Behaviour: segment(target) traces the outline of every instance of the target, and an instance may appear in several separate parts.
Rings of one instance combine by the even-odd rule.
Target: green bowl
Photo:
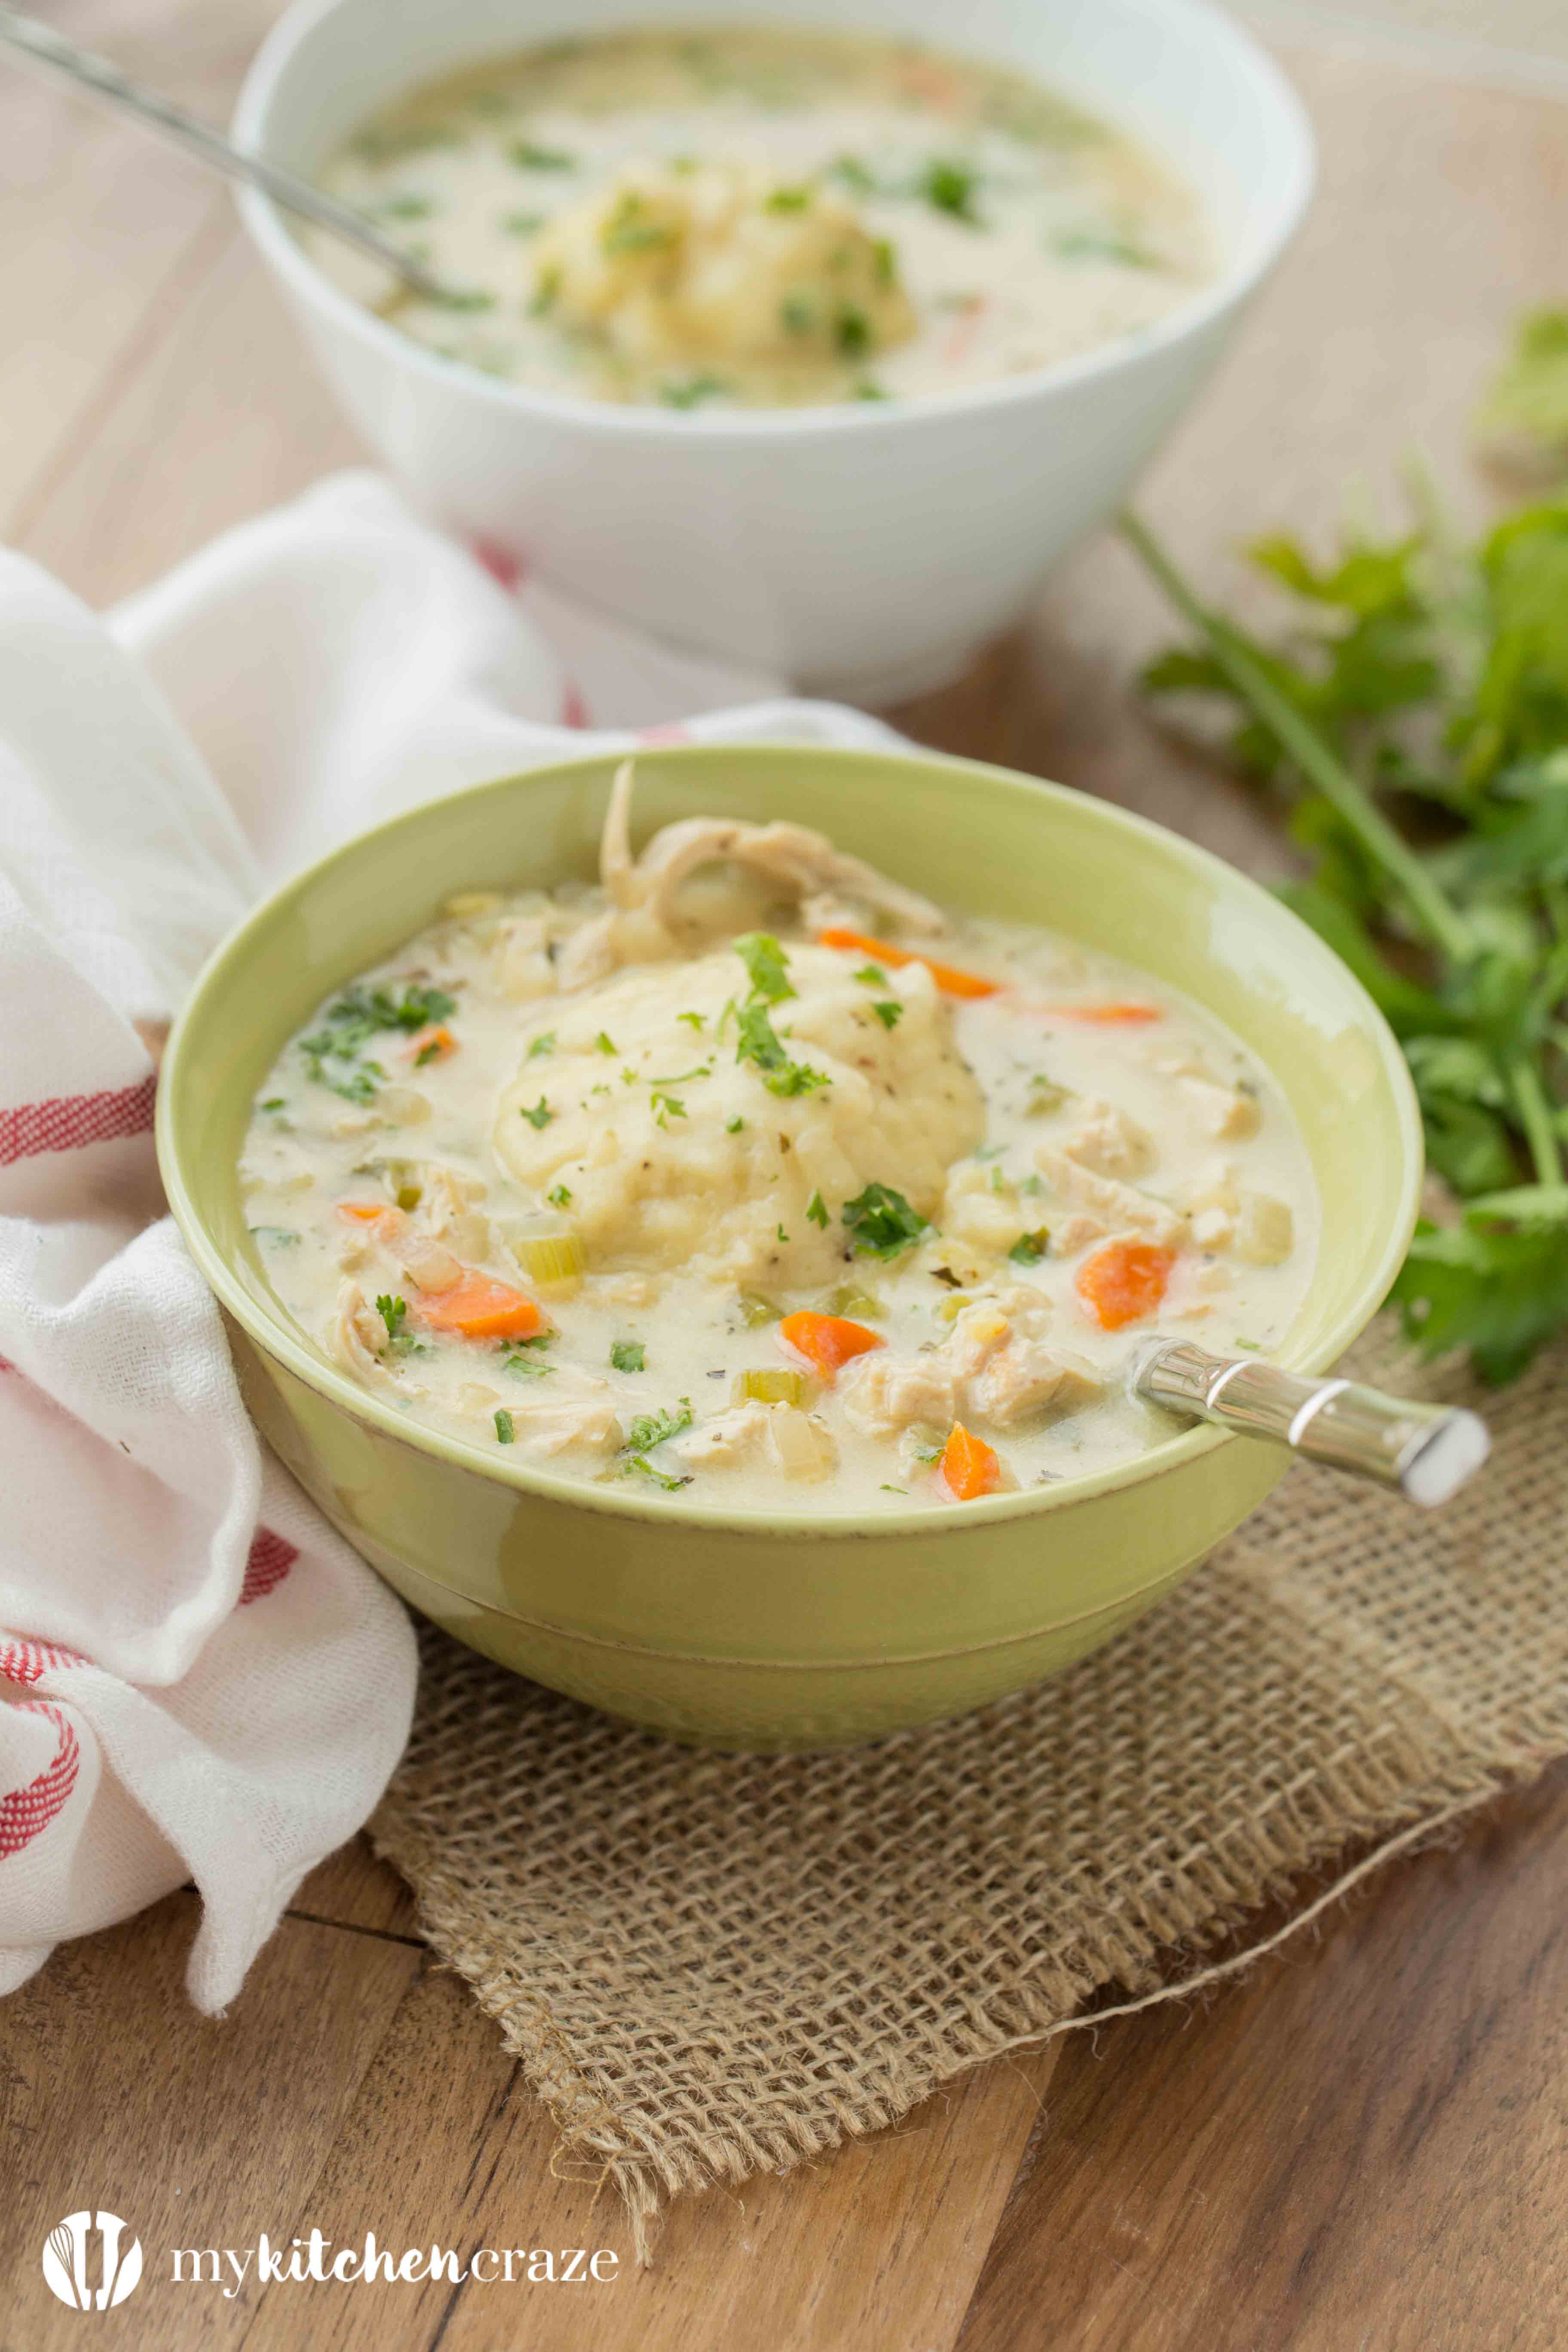
[[[247,1232],[236,1167],[254,1094],[283,1042],[323,997],[422,928],[457,888],[540,885],[591,873],[615,759],[606,756],[528,772],[416,809],[346,845],[273,894],[220,948],[199,979],[171,1039],[159,1093],[158,1143],[166,1192],[189,1248],[227,1314],[245,1397],[268,1440],[333,1525],[407,1601],[464,1642],[540,1682],[675,1738],[750,1750],[835,1746],[954,1714],[1027,1685],[1078,1660],[1150,1607],[1258,1504],[1288,1466],[1283,1450],[1197,1426],[1109,1471],[956,1507],[768,1517],[761,1513],[582,1484],[418,1425],[348,1380],[276,1301]],[[643,832],[693,814],[800,820],[940,901],[980,914],[1034,921],[1126,959],[1206,1005],[1258,1053],[1284,1087],[1305,1137],[1323,1208],[1319,1268],[1278,1359],[1307,1373],[1330,1367],[1380,1305],[1410,1238],[1423,1168],[1413,1088],[1390,1031],[1351,972],[1288,910],[1236,870],[1163,830],[1077,793],[963,761],[782,747],[649,750],[639,757],[637,817]]]

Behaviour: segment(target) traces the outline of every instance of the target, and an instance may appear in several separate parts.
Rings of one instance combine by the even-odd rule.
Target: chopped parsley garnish
[[[391,1030],[414,1032],[444,1020],[456,1009],[456,1000],[444,990],[406,982],[399,995],[386,985],[351,988],[326,1008],[321,1027],[299,1041],[310,1077],[351,1102],[365,1104],[374,1097],[377,1082],[386,1076],[381,1066],[364,1055],[364,1047],[375,1034]]]
[[[538,172],[568,171],[575,169],[576,158],[567,151],[547,148],[526,140],[511,142],[508,149],[508,159],[516,168]]]
[[[247,1228],[252,1236],[272,1246],[284,1246],[297,1244],[300,1237],[297,1231],[274,1225],[259,1225]]]
[[[753,1003],[742,1009],[738,1016],[737,1063],[752,1062],[762,1074],[764,1086],[778,1097],[788,1097],[806,1093],[829,1083],[824,1073],[791,1060],[773,1030],[765,1003]]]
[[[886,986],[888,982],[886,971],[875,963],[868,962],[857,970],[852,976],[856,981],[868,985]]]
[[[973,203],[979,174],[970,166],[952,159],[931,158],[916,191],[933,207],[973,227],[981,224]]]
[[[694,408],[709,399],[721,396],[729,388],[724,380],[710,373],[698,373],[687,378],[668,380],[659,386],[658,398],[663,404],[680,410]]]
[[[384,1324],[389,1343],[399,1339],[407,1312],[406,1302],[401,1297],[381,1293],[375,1300],[375,1307]]]
[[[860,159],[846,152],[838,156],[828,167],[829,173],[855,194],[868,195],[877,193],[878,184],[873,174]]]
[[[528,1049],[527,1058],[531,1059],[549,1055],[556,1051],[556,1037],[553,1031],[544,1034],[532,1040]]]
[[[870,323],[865,312],[853,305],[843,305],[837,312],[834,320],[834,338],[838,352],[848,357],[862,357],[870,347],[871,338]]]
[[[537,1129],[542,1130],[552,1121],[555,1115],[549,1106],[545,1098],[542,1096],[537,1105],[531,1108],[520,1107],[520,1115]]]
[[[440,1036],[431,1038],[416,1055],[415,1065],[416,1068],[425,1066],[428,1063],[441,1057],[447,1048]]]
[[[750,979],[752,997],[773,1004],[795,996],[796,992],[789,979],[785,955],[777,939],[768,933],[758,932],[738,937],[731,944],[745,966]]]
[[[500,1444],[510,1444],[514,1442],[515,1431],[513,1417],[510,1412],[504,1408],[498,1408],[493,1416],[497,1440]]]
[[[270,1112],[285,1108],[286,1097],[279,1095],[263,1100],[258,1107],[262,1111]]]
[[[731,1134],[739,1133],[744,1129],[744,1119],[739,1116],[734,1116],[726,1122],[726,1131]]]
[[[1026,1265],[1036,1264],[1046,1255],[1049,1245],[1049,1230],[1044,1227],[1021,1234],[1007,1254],[1010,1260],[1017,1265]]]
[[[771,213],[784,215],[800,213],[808,208],[812,200],[812,190],[808,185],[781,186],[773,189],[764,200],[763,209]]]
[[[573,1195],[569,1188],[563,1183],[558,1183],[549,1191],[546,1196],[548,1202],[552,1205],[563,1208],[568,1207],[572,1202]]]
[[[661,1129],[667,1129],[669,1117],[685,1118],[687,1114],[683,1101],[679,1097],[661,1090],[656,1090],[651,1096],[651,1105],[654,1110],[656,1122]]]
[[[424,298],[450,311],[475,312],[491,310],[495,307],[496,298],[492,292],[479,289],[432,289]]]
[[[501,1341],[500,1351],[503,1369],[510,1374],[524,1378],[540,1378],[547,1376],[554,1368],[537,1360],[539,1355],[552,1345],[556,1335],[552,1329],[546,1329],[525,1339]]]
[[[806,1206],[805,1213],[807,1220],[825,1230],[828,1223],[828,1213],[819,1191],[814,1191]]]
[[[705,1024],[704,1016],[700,1013],[693,1011],[685,1011],[676,1016],[678,1021],[689,1026],[696,1032],[700,1033]]]
[[[843,1220],[857,1254],[891,1259],[911,1247],[929,1228],[929,1221],[918,1213],[898,1191],[874,1181],[844,1206]]]
[[[896,1000],[879,1000],[873,1003],[871,1009],[887,1030],[891,1031],[901,1017],[904,1008],[901,1003]]]
[[[624,1458],[625,1469],[637,1471],[667,1492],[675,1492],[691,1482],[691,1474],[671,1475],[659,1470],[642,1454],[627,1454]]]
[[[781,1222],[776,1227],[776,1238],[782,1244],[787,1244],[789,1237]]]
[[[617,1340],[612,1343],[609,1360],[613,1368],[623,1373],[637,1373],[645,1370],[645,1343]]]
[[[691,1426],[694,1417],[689,1398],[681,1398],[678,1411],[663,1410],[658,1412],[636,1417],[631,1423],[627,1439],[627,1450],[641,1453],[648,1452]]]
[[[879,237],[873,241],[872,253],[874,272],[877,283],[883,288],[889,288],[894,283],[897,272],[897,264],[895,249],[891,240],[886,237]]]
[[[852,395],[855,400],[861,402],[882,402],[889,399],[893,396],[882,386],[870,378],[862,378],[854,384]]]
[[[615,1056],[619,1050],[605,1031],[601,1030],[594,1040],[595,1050],[602,1054],[610,1056]]]

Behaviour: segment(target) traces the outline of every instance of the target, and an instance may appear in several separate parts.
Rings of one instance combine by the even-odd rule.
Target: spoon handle
[[[7,6],[0,6],[0,42],[30,63],[55,73],[121,110],[132,112],[163,136],[223,175],[260,188],[280,205],[359,247],[428,299],[446,299],[446,290],[358,211],[335,200],[284,167],[235,147],[221,132],[152,89],[129,79],[109,61],[61,37],[49,26]]]
[[[1468,1410],[1405,1402],[1342,1378],[1306,1379],[1252,1358],[1215,1356],[1185,1340],[1157,1339],[1147,1343],[1133,1370],[1132,1390],[1147,1401],[1238,1433],[1286,1444],[1303,1456],[1398,1489],[1414,1501],[1429,1507],[1446,1501],[1483,1465],[1490,1447],[1486,1423]]]

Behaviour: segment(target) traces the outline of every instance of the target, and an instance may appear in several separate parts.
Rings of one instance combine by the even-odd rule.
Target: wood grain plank
[[[143,2243],[143,2284],[121,2309],[94,2317],[92,2341],[110,2347],[235,2340],[246,2315],[213,2288],[173,2284],[172,2248],[254,2245],[260,2230],[285,2242],[423,1955],[407,1944],[286,1920],[256,1960],[242,1994],[224,2020],[203,2019],[190,2005],[182,1979],[198,1905],[181,1893],[123,1926],[60,1948],[38,1977],[0,2007],[0,2341],[4,2352],[52,2352],[80,2345],[81,2316],[57,2303],[42,2281],[40,2252],[50,2227],[86,2204],[117,2211]]]
[[[144,352],[65,476],[31,516],[19,543],[89,602],[103,604],[139,586],[221,530],[301,490],[334,464],[353,462],[360,453],[323,388],[303,362],[292,331],[237,225],[224,217],[203,236],[177,328]]]
[[[320,1920],[377,1934],[417,1939],[417,1907],[409,1888],[391,1867],[375,1857],[363,1832],[321,1864],[302,1883],[289,1906],[288,1916]]]
[[[9,328],[0,345],[0,533],[13,537],[25,527],[30,499],[79,443],[101,396],[130,366],[150,316],[206,223],[230,215],[229,199],[210,176],[119,119],[5,60],[0,60],[0,310]],[[276,12],[270,0],[227,0],[221,9],[192,9],[188,0],[73,0],[50,11],[51,22],[68,37],[106,49],[184,102],[220,120],[226,117],[247,58]]]
[[[1170,2008],[1068,2039],[1053,2086],[1052,2115],[1001,2228],[959,2340],[959,2352],[1012,2352],[1022,2344],[1072,2346],[1074,2352],[1553,2352],[1568,2330],[1568,1764],[1498,1806],[1458,1841],[1394,1864],[1369,1896],[1355,1895],[1318,1933],[1199,2007]]]
[[[523,2340],[542,2352],[599,2352],[624,2342],[644,2352],[709,2352],[752,2342],[775,2352],[907,2352],[910,2345],[944,2352],[962,2317],[1050,2077],[1051,2055],[982,2071],[927,2105],[903,2126],[808,2168],[677,2204],[658,2242],[654,2270],[635,2270],[630,2230],[615,2192],[600,2189],[582,2162],[553,2163],[557,2132],[460,1982],[433,1972],[409,1993],[311,2196],[310,2220],[338,2243],[361,2243],[369,2226],[382,2245],[437,2242],[468,2257],[475,2248],[605,2247],[621,2257],[616,2284],[581,2290],[540,2283],[382,2284],[314,2293],[309,2320],[311,2352],[376,2352],[388,2344],[440,2344],[448,2352]],[[261,2294],[244,2340],[247,2352],[268,2352],[300,2342],[300,2289],[277,2284]]]

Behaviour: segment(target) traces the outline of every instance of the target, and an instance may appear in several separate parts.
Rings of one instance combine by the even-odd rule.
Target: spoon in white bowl
[[[1214,1355],[1185,1340],[1156,1336],[1142,1345],[1131,1370],[1132,1392],[1160,1406],[1238,1433],[1284,1444],[1305,1457],[1395,1488],[1421,1506],[1444,1503],[1483,1465],[1490,1448],[1485,1422],[1468,1410],[1405,1402],[1342,1378],[1307,1379],[1252,1358]]]
[[[442,285],[361,213],[330,196],[284,167],[235,147],[221,132],[152,89],[129,79],[109,61],[65,39],[38,20],[6,6],[0,6],[0,44],[30,64],[59,76],[119,110],[128,112],[164,139],[219,173],[262,189],[279,205],[370,255],[417,295],[453,307],[462,307],[468,299],[462,290]]]

